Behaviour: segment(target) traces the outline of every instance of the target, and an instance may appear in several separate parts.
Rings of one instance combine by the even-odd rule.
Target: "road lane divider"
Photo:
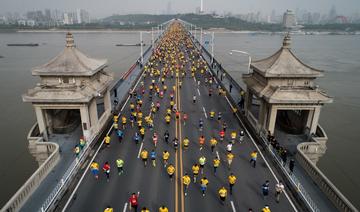
[[[206,111],[204,107],[202,107],[204,114],[205,118],[207,119],[208,118],[207,115]]]
[[[143,143],[142,141],[138,152],[137,158],[140,158],[141,150],[142,152]]]
[[[230,204],[231,202],[232,211],[235,212],[236,212],[235,205],[234,207],[234,203],[231,199]]]

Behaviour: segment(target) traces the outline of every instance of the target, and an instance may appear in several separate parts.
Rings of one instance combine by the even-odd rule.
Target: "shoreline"
[[[147,29],[137,29],[139,30],[131,29],[77,29],[69,30],[61,29],[33,30],[35,29],[27,30],[18,30],[14,29],[14,31],[0,31],[0,33],[14,33],[12,32],[19,33],[65,33],[70,31],[74,33],[134,33],[142,31],[151,32],[151,30]],[[288,32],[286,31],[275,31],[273,32],[269,31],[265,31],[235,30],[231,30],[223,28],[210,28],[205,31],[220,33],[242,34],[263,35],[282,35]],[[345,31],[324,31],[313,30],[309,31],[293,31],[289,34],[296,35],[360,35],[360,31],[349,32]]]

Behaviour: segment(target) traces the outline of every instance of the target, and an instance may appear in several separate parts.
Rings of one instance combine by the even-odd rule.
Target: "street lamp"
[[[243,54],[248,56],[248,61],[249,59],[248,66],[248,75],[250,72],[250,67],[252,59],[250,54],[248,52],[237,50],[231,50],[229,53],[231,56],[234,52],[237,53]]]
[[[144,61],[143,54],[143,44],[144,46],[143,39],[143,33],[149,33],[151,32],[146,32],[140,31],[140,42],[141,52],[140,51],[141,62],[142,66]]]
[[[214,32],[207,32],[202,33],[205,35],[206,34],[210,34],[211,33],[212,37],[211,44],[212,49],[211,47],[211,65],[213,63],[214,57]]]

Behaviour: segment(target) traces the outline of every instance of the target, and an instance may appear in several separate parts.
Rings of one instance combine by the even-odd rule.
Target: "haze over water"
[[[359,126],[357,122],[360,115],[360,36],[336,36],[317,35],[313,36],[292,36],[292,48],[296,55],[305,63],[319,69],[325,70],[325,77],[318,79],[318,85],[334,98],[334,103],[325,106],[322,111],[320,121],[329,138],[327,145],[328,149],[324,157],[319,161],[318,165],[321,169],[332,181],[359,209],[360,207],[358,191],[360,187],[360,171],[356,167],[360,157],[357,153],[360,146]],[[4,204],[37,168],[37,164],[27,149],[28,142],[26,138],[28,132],[35,121],[34,112],[31,105],[22,102],[21,95],[28,89],[34,87],[39,78],[31,76],[31,68],[47,62],[56,55],[64,48],[65,40],[65,33],[1,33],[0,38],[0,55],[5,57],[0,59],[0,97],[2,101],[0,105],[0,130],[1,136],[0,161],[2,161],[0,168],[0,205]],[[139,33],[127,32],[97,32],[95,33],[74,33],[75,42],[79,49],[89,56],[97,58],[107,58],[109,63],[109,70],[115,73],[115,77],[120,77],[135,61],[139,55],[140,47],[115,47],[116,43],[139,43]],[[242,80],[239,74],[247,72],[247,57],[229,55],[230,49],[238,49],[251,53],[254,60],[269,56],[280,48],[283,36],[258,35],[231,33],[215,33],[215,56],[237,79]],[[7,47],[6,43],[32,43],[30,42],[42,44],[38,47]],[[144,34],[146,44],[150,42],[150,34]]]

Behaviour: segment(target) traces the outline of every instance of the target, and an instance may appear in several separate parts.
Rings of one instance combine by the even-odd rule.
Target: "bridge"
[[[137,63],[114,84],[111,93],[111,100],[117,102],[113,108],[119,118],[118,123],[113,122],[112,115],[102,131],[96,136],[93,143],[88,145],[78,158],[70,157],[75,160],[60,160],[64,167],[55,166],[60,175],[67,174],[68,178],[61,178],[59,186],[54,187],[53,179],[60,179],[50,175],[43,177],[44,181],[22,202],[15,206],[16,197],[1,210],[8,211],[102,211],[109,206],[116,211],[130,211],[129,198],[133,192],[138,196],[139,208],[146,207],[151,211],[157,211],[161,206],[165,206],[171,211],[246,211],[250,209],[258,211],[267,206],[273,211],[358,211],[324,176],[322,186],[327,186],[328,195],[321,186],[316,187],[306,168],[312,170],[314,174],[322,174],[310,161],[305,154],[299,153],[296,157],[298,164],[292,174],[264,135],[254,133],[244,115],[243,106],[237,103],[244,97],[239,95],[243,90],[224,69],[213,64],[219,64],[205,48],[197,41],[192,32],[196,27],[181,20],[171,20],[163,25],[165,30]],[[130,118],[133,111],[131,105],[137,105],[139,98],[143,103],[134,110],[143,113],[142,119],[145,132],[138,144],[134,140],[134,136],[140,129],[135,122],[133,127],[130,123]],[[193,174],[192,167],[202,156],[206,158],[206,163],[196,182],[191,181],[186,196],[184,192],[183,175],[188,174],[192,180]],[[162,156],[164,150],[170,153],[169,163],[175,167],[174,179],[169,178]],[[156,166],[153,166],[150,159],[145,167],[140,153],[144,150],[156,152]],[[234,156],[232,164],[228,166],[227,155],[232,131],[237,133],[231,152]],[[280,197],[280,203],[275,200],[275,186],[280,180],[286,186]],[[93,160],[101,166],[98,180],[90,172]],[[220,201],[218,191],[223,186],[229,192],[223,205]],[[235,175],[237,179],[230,196],[228,178],[230,174]],[[205,176],[209,182],[204,197],[199,182]],[[269,180],[270,192],[267,198],[263,196],[262,185]],[[106,161],[111,167],[109,180],[101,170]],[[118,175],[116,159],[124,160],[124,172]],[[258,151],[256,168],[250,162],[250,156],[253,151]],[[217,156],[220,160],[220,166],[214,174],[213,161]],[[210,145],[211,138],[217,139],[218,143],[212,152]],[[123,140],[119,141],[116,127],[124,131]],[[153,120],[153,126],[149,127],[144,119],[148,116]],[[153,133],[158,134],[158,142],[155,148],[153,141]],[[204,136],[206,142],[202,148],[199,143],[200,136]],[[170,123],[164,121],[170,107]],[[189,139],[189,148],[183,147],[184,139]],[[166,131],[170,134],[169,142],[165,141],[164,135]],[[224,139],[220,139],[220,132],[226,127]],[[179,140],[178,148],[174,148],[173,139]],[[110,136],[110,145],[106,143],[104,136]],[[123,128],[122,117],[126,117],[127,121]],[[241,141],[239,135],[242,130],[245,134]],[[71,167],[71,173],[67,171],[66,167]],[[301,151],[310,150],[308,146]],[[199,126],[199,122],[203,122],[203,127]],[[220,111],[221,118],[217,119]],[[61,181],[69,178],[68,182]]]

